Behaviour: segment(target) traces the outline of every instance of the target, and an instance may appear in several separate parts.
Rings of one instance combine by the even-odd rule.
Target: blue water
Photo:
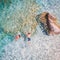
[[[19,10],[24,10],[25,7],[24,7],[24,3],[26,3],[24,0],[11,0],[12,1],[8,0],[6,4],[3,2],[3,0],[1,0],[1,2],[0,2],[0,59],[3,54],[2,52],[6,52],[4,51],[4,47],[10,43],[14,40],[14,33],[8,33],[4,31],[4,28],[3,27],[4,27],[4,24],[6,24],[7,20],[6,18],[7,16],[11,16],[15,12]],[[60,13],[59,12],[60,12],[60,0],[33,0],[33,1],[36,1],[37,5],[39,5],[40,6],[40,10],[37,11],[37,14],[40,14],[41,12],[48,11],[48,12],[55,14],[59,21],[60,20],[59,16],[60,17]],[[15,9],[17,8],[18,10]],[[26,1],[28,1],[26,0]],[[10,22],[9,23],[10,23]],[[1,60],[1,59],[0,60]]]

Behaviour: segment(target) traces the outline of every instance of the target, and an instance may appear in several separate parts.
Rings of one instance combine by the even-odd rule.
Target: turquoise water
[[[10,42],[12,42],[14,37],[12,36],[15,36],[10,33],[5,32],[3,27],[1,27],[5,25],[7,21],[7,17],[12,15],[13,14],[16,7],[21,1],[17,0],[6,0],[7,2],[5,4],[4,0],[1,0],[0,3],[0,50],[7,44]],[[7,27],[6,25],[5,27]],[[10,23],[11,25],[11,22]],[[9,24],[8,23],[8,25],[9,25]]]
[[[30,0],[26,1],[28,0],[5,0],[8,2],[4,2],[4,0],[1,0],[0,2],[0,60],[2,60],[4,59],[1,59],[1,56],[5,54],[2,53],[5,52],[4,49],[4,47],[8,45],[8,44],[13,42],[14,40],[14,34],[16,33],[12,32],[14,33],[6,32],[4,29],[8,27],[8,29],[12,30],[13,31],[11,27],[12,27],[11,23],[12,24],[13,24],[13,25],[14,27],[15,25],[16,24],[17,25],[16,23],[14,23],[14,25],[13,22],[12,20],[15,18],[12,18],[10,17],[14,15],[14,14],[16,14],[16,15],[16,19],[14,20],[15,22],[16,20],[17,18],[18,20],[17,16],[18,18],[19,13],[18,15],[19,12],[21,13],[22,11],[24,15],[25,13],[27,17],[28,13],[26,13],[28,9],[26,10],[27,7],[26,7],[28,4],[30,4],[30,3],[26,4],[27,2],[30,2]],[[37,14],[40,14],[42,12],[47,11],[54,14],[58,19],[60,22],[60,17],[59,19],[60,15],[60,12],[59,14],[60,10],[60,1],[58,0],[31,0],[33,4],[34,1],[39,7],[40,5],[39,11],[38,9]],[[25,6],[25,4],[27,5]],[[17,10],[18,11],[19,11],[18,13]],[[16,11],[17,13],[17,15],[16,13]],[[18,27],[16,27],[18,28],[20,27]],[[7,21],[8,21],[8,22],[7,23]],[[7,25],[8,25],[8,26],[7,27]],[[19,25],[18,26],[21,26]],[[18,30],[19,30],[20,29],[18,29]]]

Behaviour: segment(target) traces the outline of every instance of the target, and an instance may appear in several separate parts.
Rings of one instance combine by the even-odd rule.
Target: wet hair
[[[51,29],[48,17],[49,13],[48,13],[45,15],[47,27],[48,31],[52,30]]]

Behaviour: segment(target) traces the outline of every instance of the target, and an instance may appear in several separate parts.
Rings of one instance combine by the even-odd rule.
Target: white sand
[[[25,42],[23,38],[19,39],[18,41],[14,41],[6,46],[5,47],[5,52],[3,56],[2,55],[2,60],[60,60],[60,35],[55,36],[51,36],[43,35],[42,32],[38,32],[39,31],[37,27],[37,33],[32,37],[31,36],[31,41],[29,45],[27,40],[27,42]]]

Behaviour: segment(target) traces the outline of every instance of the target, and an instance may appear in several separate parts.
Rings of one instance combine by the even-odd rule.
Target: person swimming
[[[17,41],[21,36],[20,35],[16,35],[15,38]]]
[[[31,33],[27,33],[22,35],[24,35],[23,37],[21,34],[17,34],[15,37],[15,40],[17,40],[22,36],[24,39],[25,42],[27,37],[27,41],[31,41],[31,37],[30,39],[31,35]]]
[[[31,38],[31,33],[28,33],[27,36],[29,42],[31,40],[30,36]]]
[[[48,13],[47,13],[45,17],[46,19],[46,23],[48,28],[48,32],[50,35],[59,34],[60,34],[60,25],[58,25],[56,18]]]
[[[38,15],[39,21],[40,22],[44,25],[44,28],[48,35],[60,34],[60,26],[57,21],[57,18],[48,12],[44,12]]]

